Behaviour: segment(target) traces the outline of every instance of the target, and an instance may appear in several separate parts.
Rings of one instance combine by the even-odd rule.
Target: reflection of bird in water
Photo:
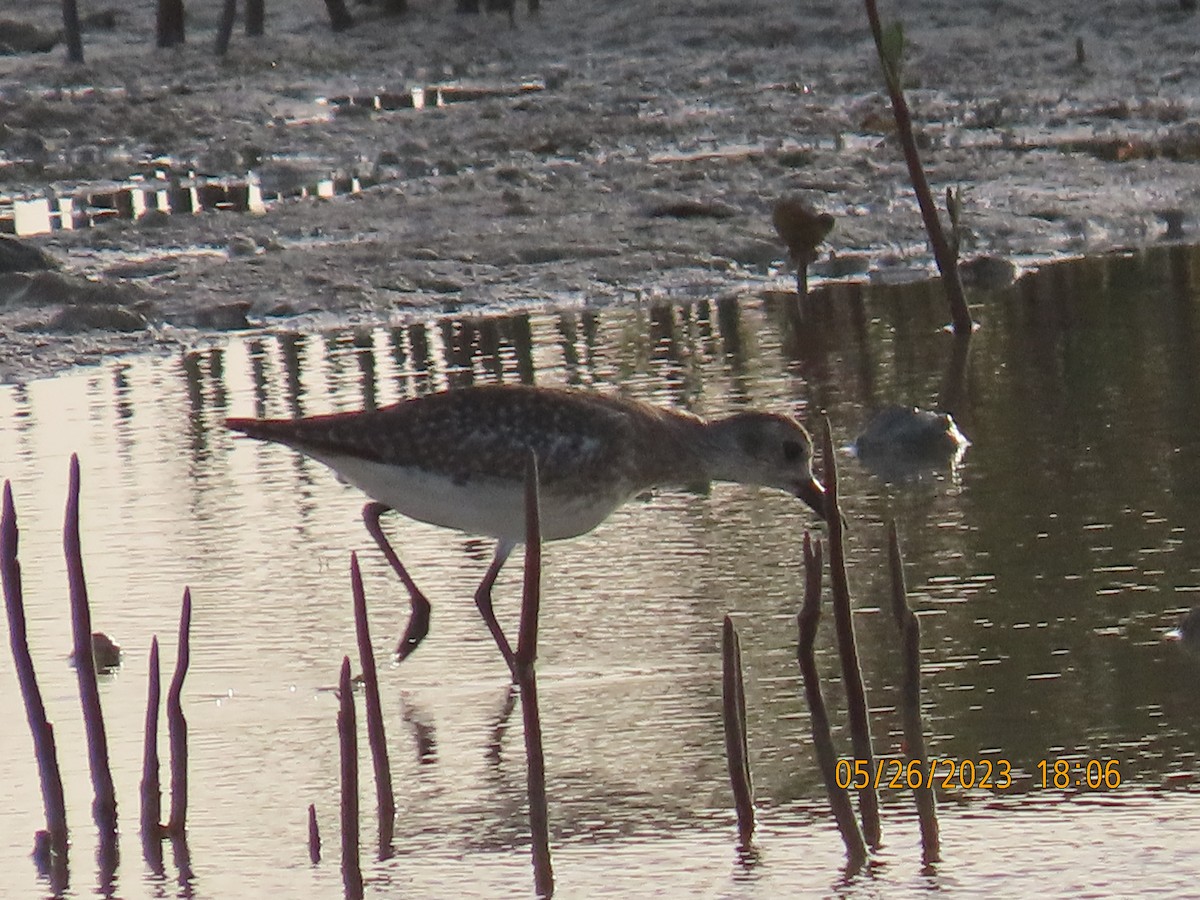
[[[390,509],[431,524],[497,538],[495,556],[475,595],[478,608],[511,668],[514,656],[492,612],[491,589],[513,547],[524,540],[524,476],[529,452],[534,452],[538,463],[542,536],[547,540],[571,538],[594,529],[627,500],[650,489],[669,486],[692,487],[719,480],[786,490],[823,515],[824,490],[811,472],[812,446],[808,432],[791,416],[748,411],[710,422],[687,413],[593,392],[538,387],[493,385],[472,387],[410,399],[383,409],[291,420],[227,419],[227,426],[257,439],[282,443],[326,465],[375,500],[363,509],[367,527],[409,590],[414,612],[397,652],[401,660],[415,649],[428,631],[429,604],[410,579],[379,527],[379,516]]]
[[[1168,640],[1180,642],[1190,650],[1200,652],[1200,605],[1181,616],[1176,628],[1166,633],[1164,637]]]
[[[908,480],[930,470],[958,462],[969,443],[949,414],[921,410],[913,407],[893,406],[879,410],[853,444],[854,454],[874,473],[888,480]]]

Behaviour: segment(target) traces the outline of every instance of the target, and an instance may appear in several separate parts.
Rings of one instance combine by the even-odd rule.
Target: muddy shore
[[[187,345],[215,331],[245,328],[309,328],[523,304],[594,304],[699,298],[788,287],[793,281],[770,223],[771,204],[784,193],[798,193],[838,218],[817,275],[864,278],[919,277],[932,270],[860,4],[851,3],[661,2],[650,5],[551,0],[533,18],[520,6],[515,28],[502,16],[458,16],[451,3],[411,5],[408,15],[391,19],[370,6],[355,6],[356,27],[333,35],[318,0],[268,3],[266,37],[251,40],[238,32],[224,61],[211,55],[216,11],[189,4],[188,45],[167,50],[153,47],[153,9],[121,11],[84,35],[86,64],[69,66],[63,50],[0,57],[0,195],[20,197],[161,171],[295,181],[357,175],[375,185],[347,196],[279,200],[260,213],[157,215],[28,238],[59,261],[66,276],[98,280],[133,319],[63,315],[70,293],[11,291],[0,306],[0,382],[18,382],[113,353]],[[994,254],[1023,262],[1192,237],[1200,176],[1200,23],[1176,3],[936,3],[884,5],[883,16],[905,22],[908,50],[905,73],[934,189],[962,188],[968,254]],[[540,88],[433,108],[382,110],[329,103],[327,98],[401,92],[428,85]],[[57,26],[58,0],[33,0],[21,17],[49,30]]]

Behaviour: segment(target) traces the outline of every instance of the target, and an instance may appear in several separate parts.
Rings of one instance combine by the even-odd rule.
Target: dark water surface
[[[362,762],[367,895],[530,895],[520,718],[497,733],[508,675],[469,598],[491,554],[487,543],[400,519],[389,524],[398,549],[435,605],[431,637],[403,666],[388,666],[408,603],[360,524],[361,495],[288,450],[235,439],[221,427],[225,415],[294,415],[353,409],[449,386],[492,381],[585,385],[715,415],[751,405],[794,412],[814,426],[825,410],[839,446],[849,444],[875,409],[896,402],[951,409],[972,444],[962,461],[905,484],[888,484],[839,452],[852,590],[877,754],[900,755],[895,634],[886,603],[886,520],[900,528],[912,603],[922,617],[929,751],[941,760],[1009,762],[1011,788],[955,790],[941,797],[944,864],[922,876],[909,796],[884,790],[884,867],[841,884],[841,849],[817,778],[795,659],[801,534],[816,525],[805,506],[775,492],[718,484],[707,497],[668,492],[628,505],[592,535],[547,547],[539,669],[553,844],[560,896],[712,896],[986,894],[1194,894],[1200,803],[1191,785],[1200,737],[1200,662],[1161,637],[1200,592],[1200,334],[1196,323],[1200,253],[1181,247],[1050,266],[1001,293],[975,297],[982,326],[965,358],[955,356],[937,287],[835,288],[802,304],[787,296],[662,297],[662,305],[435,321],[325,335],[243,337],[177,357],[126,359],[0,392],[0,475],[14,483],[31,643],[60,749],[73,839],[72,896],[96,893],[94,837],[60,545],[69,452],[82,458],[84,551],[95,625],[125,647],[124,667],[101,683],[124,834],[114,896],[338,896],[335,682],[342,654],[355,654],[347,556],[360,550],[379,660],[398,811],[395,858],[372,862],[373,785]],[[169,673],[183,585],[194,594],[192,666],[184,697],[192,735],[191,885],[148,874],[135,836],[149,638],[158,633]],[[10,660],[0,670],[0,895],[45,895],[27,856],[42,813],[33,754]],[[754,867],[737,863],[720,722],[719,625],[729,611],[741,630],[762,857]],[[1102,790],[1042,788],[1039,762],[1115,763],[1122,785]],[[828,620],[817,641],[828,701],[844,722]],[[304,814],[316,803],[328,858],[310,867]],[[500,579],[498,613],[515,627],[519,576],[516,565]]]

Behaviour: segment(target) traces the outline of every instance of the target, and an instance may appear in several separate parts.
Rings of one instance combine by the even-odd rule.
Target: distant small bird
[[[882,408],[871,419],[863,433],[856,438],[855,447],[860,454],[875,452],[919,456],[934,456],[951,455],[965,443],[969,443],[957,427],[951,415],[943,412],[932,412],[909,406],[893,405]]]
[[[122,659],[122,651],[120,646],[103,632],[93,632],[91,636],[94,668],[98,674],[107,674],[113,672],[120,667]],[[75,654],[73,650],[69,656],[69,662],[72,667],[76,664]]]
[[[396,652],[401,660],[414,651],[428,631],[429,604],[412,582],[379,527],[379,516],[390,508],[423,522],[498,539],[494,558],[475,595],[476,604],[511,669],[514,657],[492,611],[491,588],[514,546],[524,540],[524,476],[530,450],[538,462],[542,534],[545,540],[566,539],[590,532],[626,501],[647,490],[668,486],[694,488],[719,480],[784,489],[824,516],[824,489],[812,473],[812,441],[803,426],[789,415],[748,411],[710,422],[688,413],[595,392],[544,387],[491,385],[466,388],[410,399],[382,409],[289,420],[226,419],[227,427],[257,439],[284,444],[324,464],[376,501],[363,507],[366,526],[404,582],[412,599],[412,617]]]
[[[807,294],[807,268],[817,257],[816,248],[828,235],[835,223],[834,217],[827,213],[819,213],[798,196],[785,196],[777,201],[773,207],[772,222],[776,231],[788,250],[789,260],[796,268],[797,290],[802,296]]]
[[[852,447],[854,454],[870,471],[887,481],[901,482],[919,478],[927,472],[958,464],[970,442],[958,428],[950,414],[923,410],[908,406],[893,405],[881,409],[871,419]]]

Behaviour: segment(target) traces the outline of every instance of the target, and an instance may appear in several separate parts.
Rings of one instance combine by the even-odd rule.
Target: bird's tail
[[[268,441],[285,442],[294,434],[294,423],[290,420],[278,420],[243,418],[233,418],[225,419],[226,427],[254,439]]]

